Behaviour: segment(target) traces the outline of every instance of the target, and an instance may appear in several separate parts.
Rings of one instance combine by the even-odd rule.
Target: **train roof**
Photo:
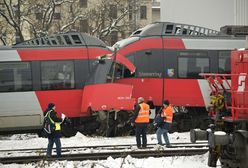
[[[187,36],[219,36],[224,35],[219,31],[199,26],[192,25],[179,23],[167,22],[154,22],[132,33],[131,36],[156,36],[167,35],[178,36],[182,35]]]
[[[87,47],[88,46],[92,46],[107,47],[107,46],[104,42],[97,38],[89,35],[85,33],[75,32],[69,32],[67,33],[60,33],[42,37],[36,38],[19,43],[12,46],[14,48],[23,48],[42,47],[72,47],[83,46]]]
[[[141,38],[152,37],[156,36],[159,37],[163,36],[172,37],[186,38],[193,39],[216,39],[220,40],[221,39],[225,40],[226,39],[230,40],[233,39],[240,40],[244,40],[244,32],[243,34],[239,32],[239,34],[235,33],[231,34],[226,32],[229,32],[235,28],[239,30],[241,29],[240,28],[229,26],[222,28],[221,31],[218,31],[204,27],[187,24],[178,23],[170,22],[155,22],[133,32],[130,36],[130,37],[117,42],[117,43],[113,45],[113,48],[118,47],[116,48],[121,48],[125,46],[141,39]],[[245,27],[245,32],[248,32],[248,27]]]

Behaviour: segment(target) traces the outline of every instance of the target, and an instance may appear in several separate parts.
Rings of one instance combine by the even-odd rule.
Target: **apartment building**
[[[39,36],[59,32],[76,31],[85,32],[102,39],[105,42],[110,45],[121,39],[125,38],[130,35],[131,32],[152,22],[153,20],[152,14],[153,0],[107,0],[109,1],[101,0],[74,0],[70,1],[58,0],[54,1],[48,0],[32,1],[34,0],[13,0],[11,6],[6,7],[2,0],[0,0],[0,10],[3,11],[9,8],[13,9],[15,18],[13,18],[19,25],[22,33],[25,40]],[[2,37],[10,38],[12,35],[14,38],[0,40],[0,44],[5,40],[9,43],[15,43],[15,41],[20,39],[14,28],[7,23],[3,16],[0,15],[0,20],[2,27],[7,27],[5,33],[0,31]]]

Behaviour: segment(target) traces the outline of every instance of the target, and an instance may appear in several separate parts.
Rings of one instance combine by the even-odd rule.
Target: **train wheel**
[[[239,158],[240,159],[241,167],[245,168],[246,166],[247,168],[247,151],[248,149],[247,144],[248,146],[247,142],[247,138],[246,138],[240,133],[235,133],[235,138],[236,142],[235,143],[237,158]]]
[[[71,137],[76,135],[77,131],[76,129],[75,129],[71,126],[62,126],[62,131],[61,131],[63,136],[67,137]]]
[[[234,142],[232,148],[226,148],[222,151],[220,160],[222,168],[247,168],[248,163],[247,159],[248,155],[248,147],[247,138],[244,137],[241,133],[237,132],[234,135]],[[230,150],[231,149],[233,150]]]

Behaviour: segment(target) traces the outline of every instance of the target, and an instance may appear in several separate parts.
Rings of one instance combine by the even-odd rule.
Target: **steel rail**
[[[70,150],[77,149],[94,149],[101,148],[99,149],[109,148],[118,149],[122,148],[124,149],[131,148],[137,145],[135,144],[120,144],[118,145],[100,145],[82,146],[78,146],[62,147],[62,150],[67,150],[72,149]],[[183,147],[203,147],[208,146],[208,144],[204,142],[193,143],[189,143],[187,142],[185,143],[171,143],[171,144],[170,148]],[[0,150],[0,152],[14,152],[29,151],[27,152],[34,151],[44,151],[48,149],[46,148],[24,148],[26,149],[21,148],[19,149],[6,149]],[[158,144],[153,143],[146,145],[149,147],[153,147],[157,145]],[[57,148],[53,148],[54,150]]]
[[[125,151],[121,151],[101,152],[91,153],[87,153],[67,154],[61,156],[63,157],[56,158],[55,156],[51,157],[47,157],[43,155],[37,156],[30,156],[12,157],[8,157],[0,158],[0,163],[4,164],[17,163],[29,163],[42,161],[47,160],[47,161],[62,160],[78,161],[87,160],[102,160],[106,159],[111,156],[113,158],[123,158],[129,155],[135,158],[159,157],[180,156],[185,156],[200,155],[205,153],[208,152],[208,148],[188,149],[173,149],[168,148],[164,149],[154,150],[140,149],[136,150],[132,151],[133,150]]]

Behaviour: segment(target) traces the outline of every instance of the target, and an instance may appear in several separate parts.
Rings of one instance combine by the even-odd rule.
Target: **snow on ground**
[[[208,168],[207,163],[208,154],[203,154],[205,155],[174,157],[167,157],[155,158],[151,157],[142,159],[138,159],[128,156],[124,158],[120,158],[114,159],[110,156],[107,160],[91,161],[90,160],[84,161],[53,161],[55,162],[42,161],[38,163],[22,164],[8,164],[4,165],[0,163],[0,167],[7,168],[26,168],[45,167],[58,168],[62,167],[71,168],[79,167],[88,168],[146,168],[154,167],[159,168],[181,168],[179,167],[188,168]],[[106,145],[113,144],[111,145],[124,144],[135,144],[135,136],[119,137],[110,138],[102,137],[88,137],[79,133],[75,136],[70,138],[61,138],[62,147],[71,146],[83,146],[102,145]],[[46,138],[41,138],[34,134],[15,134],[17,135],[5,136],[0,136],[0,150],[6,149],[37,148],[46,148],[48,143]],[[190,137],[188,132],[186,133],[177,133],[169,134],[170,140],[172,143],[183,142],[190,142],[189,137]],[[156,135],[151,133],[148,137],[148,143],[157,143]]]

